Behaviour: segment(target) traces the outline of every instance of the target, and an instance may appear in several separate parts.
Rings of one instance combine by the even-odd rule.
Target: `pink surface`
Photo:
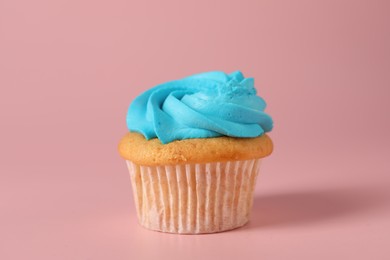
[[[390,179],[389,175],[390,119],[390,30],[389,1],[177,1],[0,0],[0,259],[214,259],[221,255],[226,259],[390,259]],[[260,93],[269,103],[268,111],[275,119],[275,130],[270,134],[275,142],[275,153],[264,162],[256,191],[252,220],[249,225],[235,231],[211,235],[183,236],[158,233],[146,230],[137,225],[129,178],[125,164],[116,151],[117,143],[126,130],[125,117],[128,104],[140,92],[158,83],[200,72],[219,69],[228,72],[240,69],[248,76],[254,76]]]

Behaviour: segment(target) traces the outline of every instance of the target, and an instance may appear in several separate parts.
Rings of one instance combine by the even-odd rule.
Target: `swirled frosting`
[[[256,95],[253,78],[245,78],[241,72],[237,71],[230,74],[218,71],[198,74],[178,80],[165,83],[152,88],[135,98],[128,109],[127,124],[129,130],[143,134],[146,139],[158,138],[164,144],[177,140],[193,138],[206,138],[223,136],[240,137],[244,138],[261,136],[264,132],[271,131],[273,126],[272,118],[264,112],[266,104],[262,98]]]

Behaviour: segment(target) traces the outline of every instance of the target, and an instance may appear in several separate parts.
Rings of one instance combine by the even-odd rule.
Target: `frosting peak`
[[[193,138],[206,138],[222,136],[243,137],[256,137],[272,130],[273,122],[270,116],[263,112],[266,106],[265,102],[261,97],[257,96],[253,78],[247,78],[239,71],[228,74],[216,71],[198,74],[181,79],[161,84],[143,93],[134,100],[129,108],[127,116],[127,125],[129,130],[141,133],[147,140],[157,137],[164,144],[177,140]]]

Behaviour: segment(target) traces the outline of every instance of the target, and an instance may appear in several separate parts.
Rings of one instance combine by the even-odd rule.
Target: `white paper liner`
[[[250,160],[177,165],[155,166],[140,166],[129,161],[127,162],[132,184],[135,203],[140,224],[146,228],[163,232],[189,234],[221,232],[242,226],[248,222],[253,202],[253,193],[261,159]]]

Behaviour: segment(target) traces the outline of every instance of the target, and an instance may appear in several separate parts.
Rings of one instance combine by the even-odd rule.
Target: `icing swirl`
[[[152,88],[138,96],[130,105],[127,116],[127,125],[129,130],[141,133],[147,139],[157,138],[164,144],[177,140],[193,138],[206,138],[223,136],[240,137],[256,137],[272,130],[273,124],[272,118],[267,114],[263,112],[266,106],[265,102],[261,97],[257,96],[253,78],[245,78],[240,71],[227,74],[217,71],[198,74],[186,78],[165,83]]]

